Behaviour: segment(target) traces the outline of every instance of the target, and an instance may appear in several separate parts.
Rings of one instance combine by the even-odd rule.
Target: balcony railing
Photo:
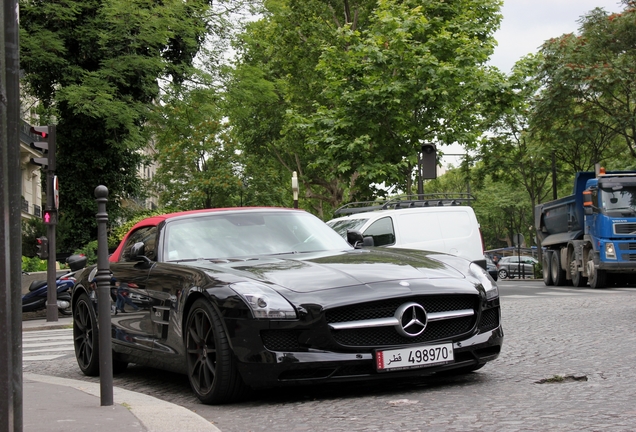
[[[34,205],[34,214],[35,216],[40,217],[42,216],[41,211],[41,207],[37,205]]]

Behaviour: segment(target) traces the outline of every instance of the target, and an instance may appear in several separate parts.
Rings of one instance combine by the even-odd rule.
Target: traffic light
[[[45,209],[47,210],[44,210],[42,215],[44,224],[49,225],[56,225],[57,223],[57,211],[49,209]]]
[[[44,259],[48,258],[48,241],[47,237],[38,237],[37,239],[36,237],[37,247],[37,255],[40,259]]]
[[[41,166],[50,171],[55,171],[55,162],[56,142],[55,126],[32,126],[30,130],[32,134],[36,135],[39,141],[31,142],[30,147],[42,152],[45,157],[31,158],[30,161],[35,164]]]
[[[426,143],[421,145],[421,152],[422,156],[421,159],[422,179],[435,179],[437,172],[437,165],[436,148],[435,144]]]

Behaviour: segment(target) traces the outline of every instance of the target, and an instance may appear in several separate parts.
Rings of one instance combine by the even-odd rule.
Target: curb
[[[222,432],[216,426],[197,414],[185,408],[159,399],[151,396],[127,390],[117,387],[113,387],[113,397],[114,403],[125,406],[143,425],[150,432],[173,432],[177,430],[183,430],[195,432]],[[73,388],[99,398],[101,394],[100,384],[63,378],[28,373],[24,373],[23,377],[30,380],[49,384],[60,385]],[[72,400],[68,404],[72,407]]]

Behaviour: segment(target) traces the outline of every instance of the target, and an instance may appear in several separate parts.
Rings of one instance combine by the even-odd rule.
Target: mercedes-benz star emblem
[[[396,331],[400,334],[406,337],[416,337],[423,333],[427,324],[427,316],[424,307],[417,303],[412,302],[403,304],[397,309],[394,316],[398,321],[398,325],[395,326]]]

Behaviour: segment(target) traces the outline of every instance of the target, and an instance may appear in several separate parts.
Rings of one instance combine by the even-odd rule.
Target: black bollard
[[[111,325],[111,308],[110,285],[111,280],[108,256],[107,229],[108,216],[106,210],[108,191],[107,187],[100,185],[95,190],[95,195],[98,206],[96,217],[98,226],[98,258],[96,279],[98,296],[98,324],[100,379],[101,406],[113,406],[113,379],[112,356]]]

